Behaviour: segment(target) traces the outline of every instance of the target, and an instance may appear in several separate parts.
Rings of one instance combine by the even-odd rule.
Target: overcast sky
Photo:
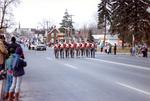
[[[23,28],[36,28],[39,26],[38,23],[43,21],[43,19],[47,19],[51,21],[57,26],[58,26],[62,19],[64,15],[65,10],[67,9],[69,13],[69,14],[74,15],[73,17],[74,25],[77,29],[78,28],[84,25],[84,24],[88,24],[94,22],[95,22],[96,17],[94,17],[94,15],[96,16],[97,11],[97,7],[100,1],[101,0],[22,0],[21,4],[18,5],[17,8],[14,9],[14,14],[15,20],[18,24],[20,21],[22,29]]]

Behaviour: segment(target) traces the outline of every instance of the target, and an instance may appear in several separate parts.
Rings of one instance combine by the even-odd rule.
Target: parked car
[[[35,50],[36,48],[36,44],[31,44],[30,47],[31,50]]]
[[[46,52],[46,45],[44,44],[39,44],[36,46],[36,50],[41,50],[41,51],[45,50]]]

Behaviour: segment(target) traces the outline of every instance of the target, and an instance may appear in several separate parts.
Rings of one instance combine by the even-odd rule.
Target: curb
[[[130,53],[118,53],[115,55],[124,55],[131,56]],[[103,55],[107,55],[107,53],[101,52],[103,53],[99,52],[95,52],[98,54]],[[142,54],[138,54],[140,55],[134,55],[137,56],[142,57]],[[150,51],[148,54],[148,58],[150,58]],[[110,54],[113,55],[113,53]]]

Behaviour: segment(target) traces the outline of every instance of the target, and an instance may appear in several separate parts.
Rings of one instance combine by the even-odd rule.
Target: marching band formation
[[[63,43],[59,42],[58,44],[58,42],[54,44],[54,50],[55,58],[67,58],[71,57],[69,58],[80,57],[84,57],[84,56],[88,57],[95,58],[95,54],[96,48],[97,48],[96,43],[92,42],[93,43],[89,42],[83,42],[79,43],[73,42],[65,42]]]

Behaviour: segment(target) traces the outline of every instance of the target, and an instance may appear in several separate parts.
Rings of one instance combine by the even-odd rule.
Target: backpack
[[[20,58],[17,58],[16,62],[13,69],[13,76],[18,77],[16,76],[21,76],[25,74],[24,67],[27,65],[25,61]]]
[[[19,70],[19,65],[20,59],[19,57],[16,61],[16,63],[13,69],[13,71],[15,71]]]

